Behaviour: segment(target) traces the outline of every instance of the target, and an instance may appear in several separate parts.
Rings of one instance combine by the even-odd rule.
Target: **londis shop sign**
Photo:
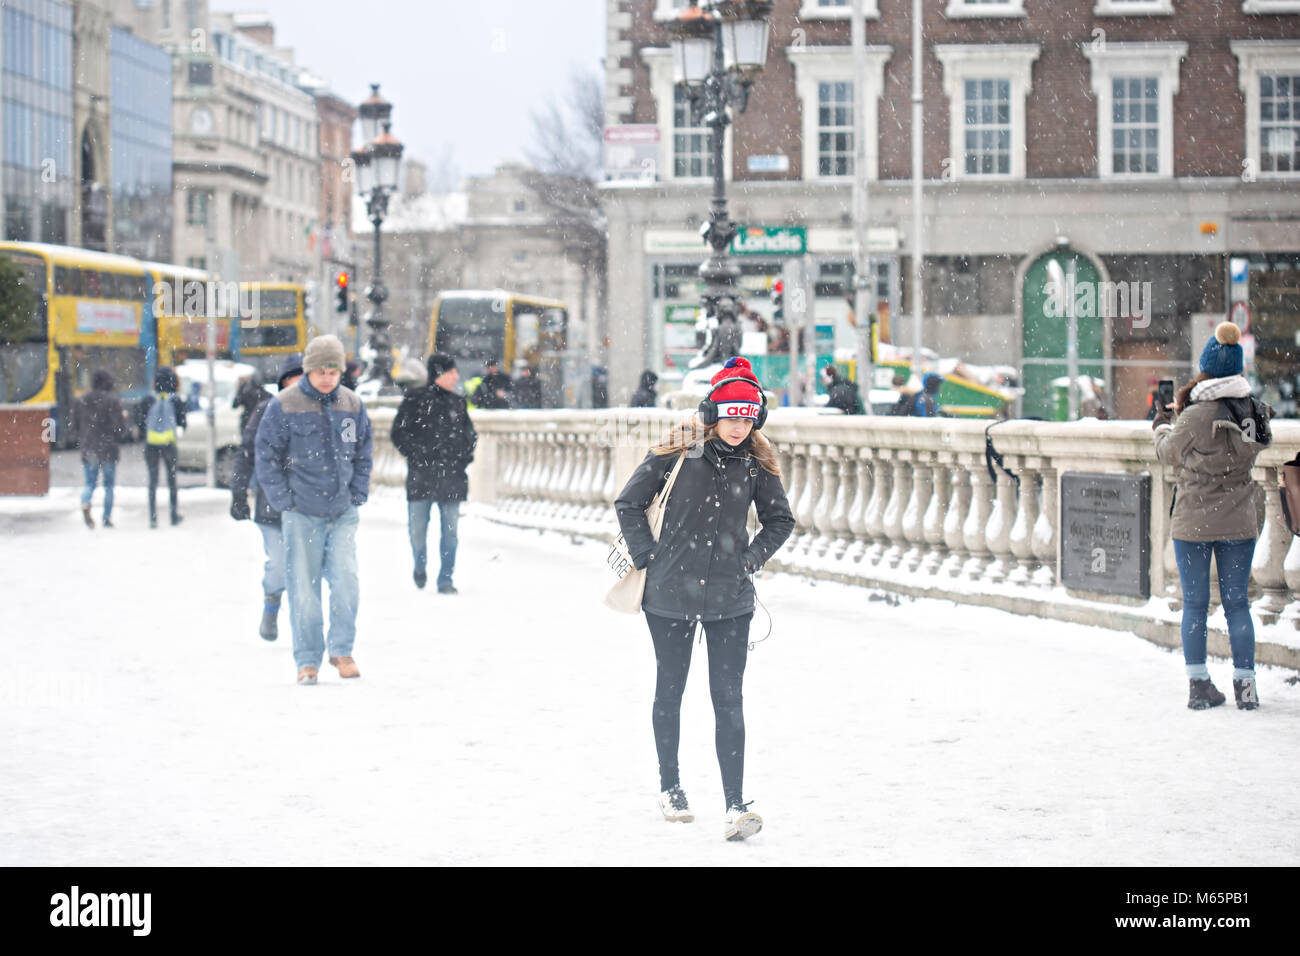
[[[733,255],[804,255],[807,250],[806,227],[783,227],[741,226],[729,249]]]

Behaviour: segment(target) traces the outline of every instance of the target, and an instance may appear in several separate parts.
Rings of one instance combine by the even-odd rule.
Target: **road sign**
[[[1232,306],[1229,312],[1229,320],[1240,327],[1244,335],[1250,331],[1251,323],[1251,313],[1248,304],[1244,302],[1236,302]]]

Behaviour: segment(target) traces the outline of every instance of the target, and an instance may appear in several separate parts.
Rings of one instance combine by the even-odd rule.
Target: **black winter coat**
[[[477,434],[469,415],[465,398],[435,384],[409,391],[399,407],[392,428],[392,443],[407,460],[407,500],[464,501],[468,495],[467,467],[473,460]]]
[[[232,498],[236,500],[246,499],[250,479],[255,472],[255,451],[258,428],[272,398],[264,393],[265,399],[253,409],[242,432],[241,445],[235,452],[231,485]],[[281,526],[281,515],[270,504],[259,481],[253,518],[258,524]]]
[[[754,610],[754,591],[748,572],[762,566],[790,536],[795,524],[780,478],[764,470],[749,452],[749,441],[733,449],[716,438],[689,451],[668,500],[660,541],[654,542],[644,510],[662,487],[681,453],[658,456],[651,452],[634,472],[614,504],[635,567],[648,569],[642,609],[659,616],[681,620],[713,621],[746,615]],[[756,506],[761,529],[752,542],[748,537],[747,520],[751,502]]]
[[[510,377],[502,372],[484,375],[472,398],[476,406],[483,409],[510,409],[513,405],[513,383]],[[502,396],[496,395],[497,391],[503,392]]]
[[[126,435],[127,429],[123,409],[116,392],[94,389],[78,399],[74,407],[73,428],[78,437],[83,462],[116,462],[120,459],[118,441]]]

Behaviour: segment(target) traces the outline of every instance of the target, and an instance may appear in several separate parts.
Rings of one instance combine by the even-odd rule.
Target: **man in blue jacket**
[[[330,587],[329,660],[343,678],[360,676],[352,654],[359,594],[355,540],[359,506],[367,501],[372,463],[372,433],[364,405],[354,392],[339,384],[346,365],[343,345],[335,335],[323,335],[309,342],[303,358],[304,378],[268,402],[256,435],[255,471],[270,506],[281,513],[293,647],[299,685],[315,684],[325,647],[321,589],[322,574]]]

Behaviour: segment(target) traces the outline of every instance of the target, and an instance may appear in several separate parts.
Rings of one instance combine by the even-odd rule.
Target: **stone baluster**
[[[916,459],[912,469],[913,476],[911,492],[903,515],[902,532],[909,546],[900,563],[906,571],[916,571],[925,557],[926,543],[924,526],[925,516],[933,496],[932,467],[924,452],[916,452]]]
[[[849,530],[852,535],[852,541],[843,555],[844,560],[853,564],[859,563],[870,541],[866,523],[866,514],[872,491],[872,479],[871,448],[864,446],[856,449],[856,459],[855,463],[856,477],[853,502],[849,510],[848,519]]]
[[[939,452],[932,468],[932,490],[922,523],[922,533],[925,544],[925,554],[918,568],[921,572],[932,575],[937,573],[946,555],[944,528],[947,509],[951,492],[951,452]]]
[[[588,454],[588,436],[574,431],[570,437],[570,455],[573,460],[572,467],[568,470],[567,487],[567,505],[563,512],[564,519],[571,522],[577,520],[584,506],[584,487],[582,483],[583,474],[587,468]]]
[[[834,539],[829,556],[838,563],[853,540],[849,523],[849,514],[857,483],[856,476],[856,458],[852,445],[841,447],[835,463],[836,473],[836,493],[830,519],[831,529]]]
[[[1283,574],[1286,586],[1293,599],[1279,615],[1279,623],[1300,630],[1300,537],[1291,536],[1283,564]]]
[[[551,453],[549,467],[543,492],[548,503],[547,516],[555,516],[560,509],[565,492],[560,479],[567,458],[566,447],[569,436],[558,432],[551,435]]]
[[[1284,569],[1287,548],[1293,536],[1284,521],[1278,489],[1278,468],[1263,468],[1262,472],[1265,497],[1265,517],[1262,531],[1257,542],[1252,562],[1252,577],[1261,589],[1261,594],[1252,607],[1264,625],[1275,623],[1290,599]]]
[[[1032,552],[1039,566],[1031,576],[1032,583],[1038,587],[1050,588],[1056,585],[1057,543],[1059,519],[1058,496],[1059,492],[1057,470],[1044,460],[1040,472],[1042,487],[1041,507],[1033,526],[1032,539]]]
[[[525,510],[527,499],[527,480],[535,444],[535,437],[528,432],[517,435],[514,443],[516,460],[513,469],[513,475],[510,481],[512,495],[508,509],[511,513]]]
[[[889,568],[896,568],[900,562],[904,553],[903,520],[906,503],[910,495],[911,488],[910,461],[914,452],[907,449],[896,450],[892,463],[893,477],[891,494],[884,514],[883,525],[888,544],[882,555],[882,562]]]
[[[1010,536],[1010,548],[1017,562],[1016,566],[1006,578],[1010,584],[1027,585],[1035,568],[1033,549],[1033,532],[1038,516],[1038,472],[1041,462],[1039,458],[1024,458],[1019,471],[1020,477],[1019,499]]]
[[[992,511],[994,489],[981,456],[969,455],[967,461],[971,486],[971,503],[963,529],[966,549],[969,555],[962,569],[961,575],[972,581],[981,578],[989,560],[987,531]]]
[[[819,558],[824,556],[830,547],[834,533],[831,518],[837,492],[837,462],[839,449],[835,446],[815,446],[820,454],[814,459],[813,466],[819,471],[818,493],[812,516],[816,536],[810,546],[810,555]]]
[[[600,523],[604,510],[602,496],[604,481],[604,469],[609,457],[609,450],[597,434],[592,436],[589,451],[589,467],[583,479],[585,508],[582,513],[582,521],[595,524]]]
[[[984,573],[984,579],[997,584],[1004,581],[1014,565],[1014,558],[1010,543],[1011,532],[1017,510],[1016,493],[1016,481],[1000,469],[996,475],[996,482],[994,502],[986,530],[986,546],[993,556]],[[1015,459],[1008,455],[1004,462],[1009,469],[1015,470]]]
[[[943,534],[947,555],[940,566],[940,573],[950,577],[958,577],[969,555],[965,541],[964,527],[969,514],[972,499],[969,469],[961,456],[955,453],[945,453],[950,456],[951,466],[950,494],[943,527]]]
[[[786,547],[787,556],[792,559],[800,554],[810,534],[812,491],[813,485],[808,450],[806,445],[797,445],[793,448],[795,485],[790,499],[793,515],[796,520],[796,527]]]
[[[893,449],[886,448],[873,450],[873,487],[863,520],[866,532],[871,537],[871,542],[862,556],[861,564],[872,568],[879,564],[888,540],[884,520],[887,504],[891,497]]]

